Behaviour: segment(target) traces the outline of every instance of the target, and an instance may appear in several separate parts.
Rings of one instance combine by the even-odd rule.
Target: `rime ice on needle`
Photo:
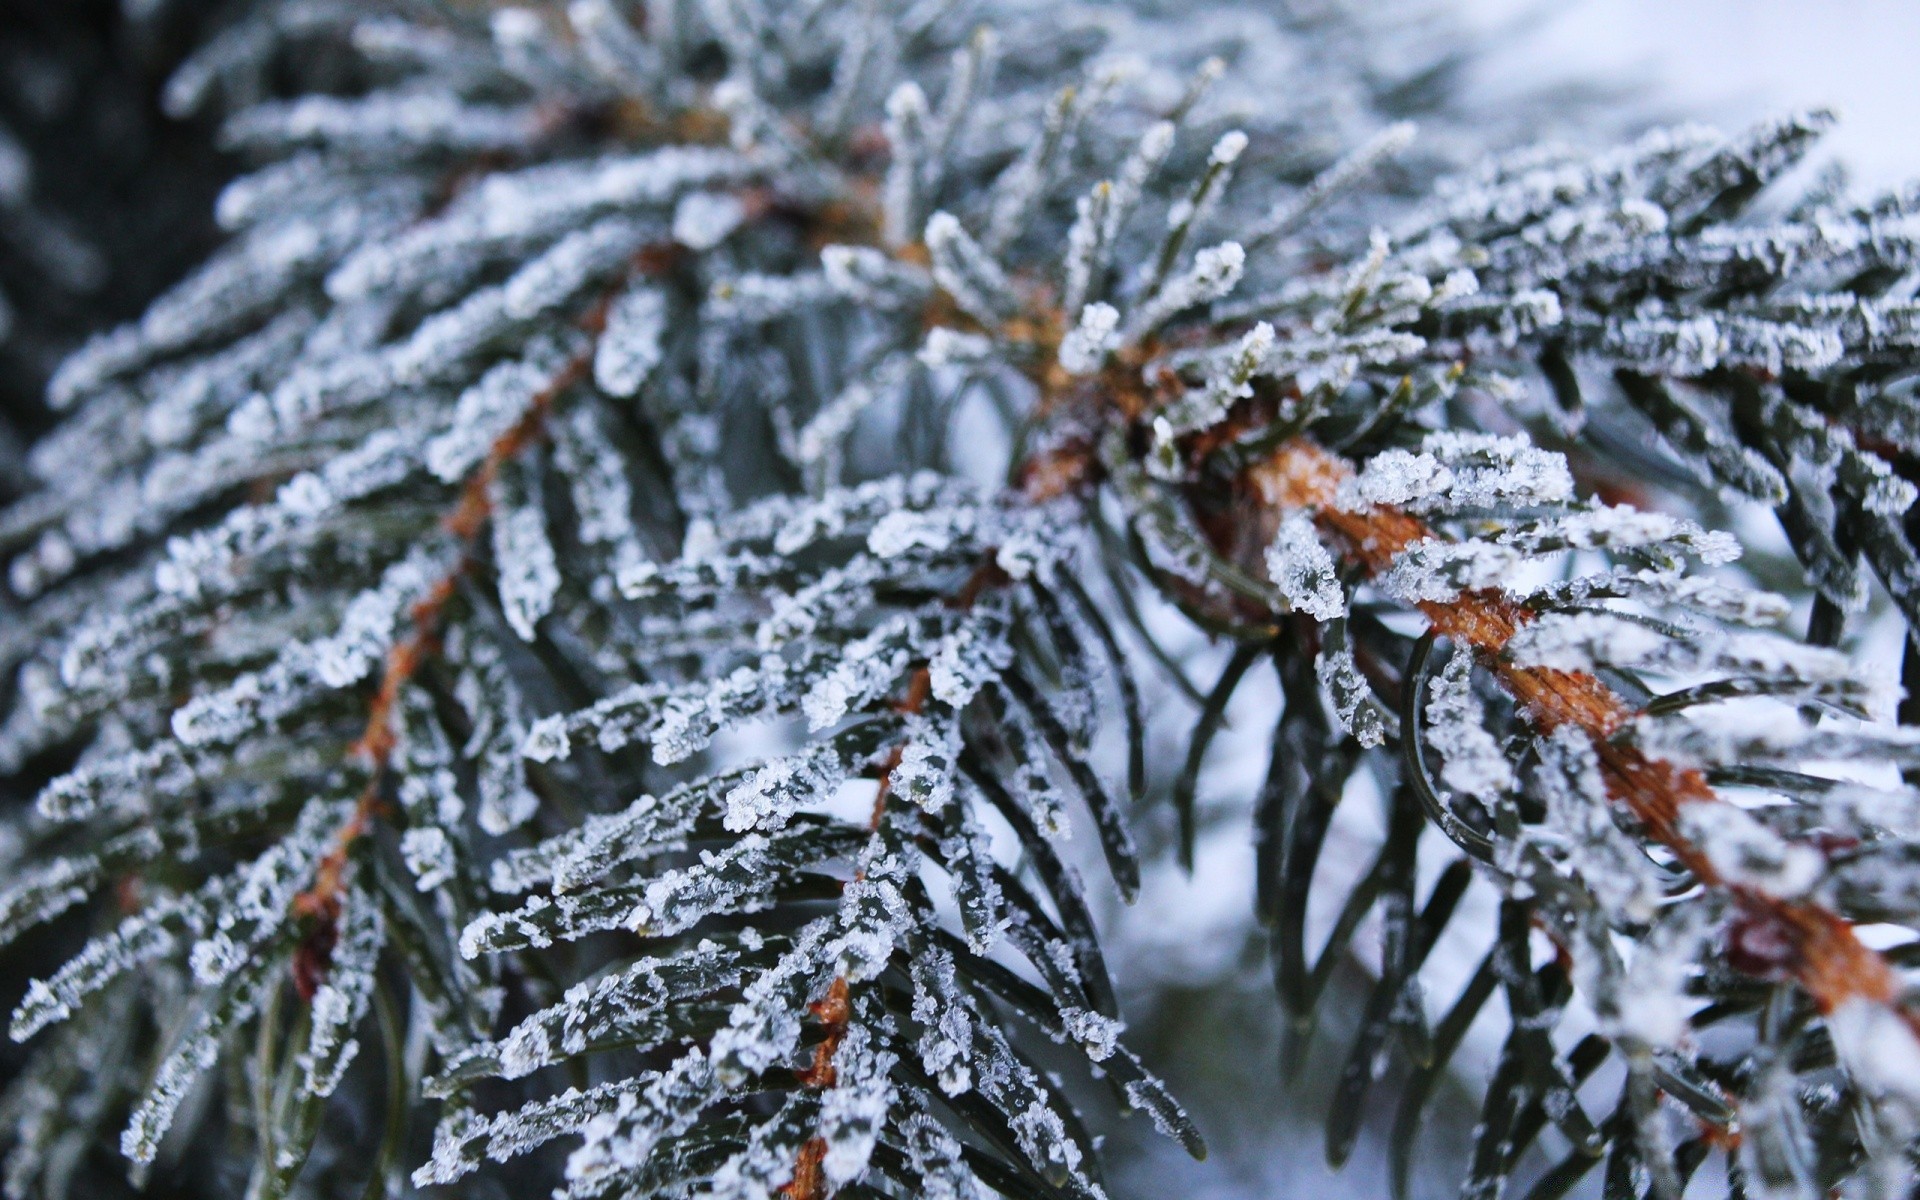
[[[1839,649],[1878,578],[1908,621],[1920,620],[1920,561],[1907,528],[1914,429],[1913,196],[1751,205],[1828,123],[1809,113],[1733,137],[1665,130],[1598,157],[1534,150],[1431,180],[1461,130],[1449,109],[1418,156],[1398,112],[1436,92],[1382,18],[1333,5],[1306,25],[1012,3],[649,4],[644,24],[603,0],[509,8],[469,23],[417,8],[258,1],[175,77],[169,107],[219,103],[247,169],[216,206],[229,243],[136,320],[69,357],[49,393],[67,418],[5,471],[0,543],[12,600],[0,625],[0,768],[59,774],[7,829],[0,935],[87,909],[117,922],[26,992],[13,1032],[45,1042],[4,1102],[11,1191],[51,1187],[130,1096],[129,1155],[154,1162],[210,1094],[259,1151],[249,1192],[273,1200],[298,1184],[316,1136],[383,1103],[386,1071],[446,1102],[420,1187],[499,1170],[499,1186],[570,1195],[1039,1192],[1103,1197],[1082,1090],[1034,1069],[1028,1033],[1078,1048],[1115,1097],[1194,1150],[1198,1136],[1127,1045],[1089,901],[1053,839],[1089,826],[1124,897],[1143,874],[1101,736],[1112,714],[1136,801],[1187,669],[1161,644],[1170,605],[1237,650],[1196,725],[1185,798],[1244,678],[1275,668],[1282,696],[1271,771],[1255,802],[1257,891],[1291,1028],[1306,1029],[1333,961],[1308,954],[1306,891],[1338,893],[1335,956],[1359,929],[1381,934],[1327,1140],[1339,1159],[1392,1053],[1416,1048],[1409,1117],[1495,991],[1510,1018],[1472,1156],[1470,1191],[1494,1193],[1546,1125],[1572,1145],[1555,1186],[1595,1163],[1665,1194],[1737,1125],[1750,1186],[1785,1195],[1904,1183],[1915,1044],[1899,966],[1857,942],[1855,924],[1914,927],[1912,736],[1879,722],[1893,699]],[[1427,1004],[1467,890],[1501,894],[1496,941],[1449,1015]],[[1760,552],[1749,588],[1707,489],[1765,501],[1808,581]],[[1362,790],[1383,797],[1387,826],[1374,865],[1345,880],[1319,857]],[[0,136],[0,234],[11,244],[41,199]],[[252,1086],[196,1090],[227,1047],[245,1044]],[[148,1024],[166,1031],[152,1058],[95,1049]],[[1220,57],[1292,63],[1285,96]],[[1712,1133],[1675,1147],[1664,1120],[1675,1105]],[[1812,595],[1807,644],[1770,632]],[[563,1064],[598,1082],[554,1091],[543,1072]],[[1800,927],[1824,929],[1821,952],[1783,953]],[[1640,479],[1672,513],[1619,504]],[[1874,783],[1835,777],[1848,759],[1883,767]]]

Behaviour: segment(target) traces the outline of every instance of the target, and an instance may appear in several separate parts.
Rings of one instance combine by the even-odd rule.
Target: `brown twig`
[[[838,1077],[833,1059],[847,1032],[851,1014],[848,979],[836,975],[823,999],[808,1004],[809,1011],[824,1025],[824,1037],[815,1047],[810,1065],[795,1072],[796,1078],[806,1088],[821,1090],[834,1086]],[[822,1165],[826,1148],[826,1141],[817,1135],[804,1144],[797,1156],[792,1178],[776,1192],[787,1200],[823,1200],[827,1193]],[[874,804],[868,825],[869,832],[879,831],[891,789],[891,775],[901,761],[905,746],[895,746],[880,767]],[[905,696],[893,704],[895,710],[904,714],[921,713],[931,694],[931,672],[923,666],[911,675]]]
[[[1900,1002],[1900,979],[1888,961],[1860,941],[1850,921],[1811,900],[1783,898],[1726,880],[1703,851],[1679,831],[1678,816],[1685,805],[1723,803],[1699,770],[1674,764],[1613,739],[1638,712],[1591,673],[1517,665],[1501,652],[1532,613],[1498,592],[1469,591],[1447,602],[1423,602],[1417,606],[1437,633],[1471,649],[1543,733],[1570,725],[1588,735],[1599,759],[1609,795],[1633,812],[1653,840],[1666,847],[1703,885],[1726,892],[1738,908],[1733,936],[1750,946],[1774,946],[1772,953],[1746,955],[1747,968],[1796,980],[1824,1013],[1854,999],[1892,1006],[1919,1036],[1920,1017]],[[1390,507],[1344,508],[1337,499],[1340,484],[1352,475],[1352,466],[1304,437],[1284,444],[1249,474],[1273,521],[1289,511],[1307,511],[1347,560],[1371,575],[1384,571],[1401,550],[1437,535],[1419,518]]]
[[[384,808],[383,791],[389,763],[397,738],[393,714],[402,691],[439,647],[438,634],[447,607],[476,561],[472,553],[492,511],[491,489],[503,465],[540,437],[553,400],[583,377],[591,360],[591,348],[576,354],[532,400],[517,424],[494,440],[483,460],[469,474],[454,505],[442,519],[442,528],[465,544],[460,561],[411,607],[412,634],[389,650],[364,728],[349,753],[368,762],[373,773],[348,819],[335,834],[333,844],[316,864],[312,884],[292,900],[292,912],[313,922],[298,946],[291,966],[297,993],[308,1002],[326,977],[337,932],[345,875],[354,844],[371,831]],[[590,329],[604,326],[604,302],[583,321]]]

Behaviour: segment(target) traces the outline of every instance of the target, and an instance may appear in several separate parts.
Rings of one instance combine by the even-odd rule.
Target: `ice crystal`
[[[54,370],[51,424],[0,405],[0,774],[38,796],[0,827],[0,939],[55,921],[102,931],[25,986],[12,1034],[33,1041],[0,1103],[8,1195],[107,1194],[96,1144],[118,1113],[139,1169],[237,1179],[262,1200],[335,1182],[340,1130],[404,1126],[412,1087],[447,1102],[415,1184],[589,1196],[1044,1192],[1100,1200],[1099,1108],[1035,1064],[1036,1037],[1196,1153],[1195,1130],[1126,1042],[1094,897],[1055,841],[1081,813],[1124,900],[1145,874],[1128,822],[1171,780],[1166,843],[1208,862],[1235,782],[1254,819],[1253,887],[1286,1023],[1302,1046],[1333,978],[1360,988],[1326,1134],[1340,1161],[1388,1087],[1401,1089],[1403,1145],[1448,1070],[1485,1098],[1466,1191],[1499,1194],[1545,1128],[1570,1148],[1541,1186],[1566,1189],[1594,1162],[1648,1194],[1678,1195],[1702,1154],[1720,1154],[1755,1194],[1902,1192],[1914,1133],[1913,1037],[1896,944],[1920,918],[1912,867],[1920,752],[1892,683],[1860,650],[1920,621],[1920,557],[1913,544],[1915,194],[1863,199],[1790,173],[1831,118],[1801,113],[1734,136],[1670,129],[1592,156],[1545,146],[1460,165],[1505,134],[1452,91],[1463,58],[1400,10],[1333,4],[1304,21],[1139,3],[1035,8],[1006,0],[524,4],[467,17],[417,5],[247,0],[176,74],[163,100],[229,149],[219,247],[127,324],[95,334]],[[132,297],[116,219],[154,187],[82,187],[89,163],[10,108],[0,146],[0,365],[24,379]],[[152,66],[196,18],[125,4],[129,59]],[[1269,771],[1256,785],[1220,757],[1273,727]],[[1200,636],[1232,642],[1216,684],[1190,681]],[[398,1132],[357,1190],[401,1187]],[[1455,933],[1498,897],[1478,969]],[[34,95],[72,92],[35,60]]]
[[[1282,523],[1265,555],[1269,577],[1284,600],[1294,609],[1322,621],[1333,620],[1346,614],[1346,599],[1332,556],[1322,543],[1309,518],[1297,513],[1288,516]]]

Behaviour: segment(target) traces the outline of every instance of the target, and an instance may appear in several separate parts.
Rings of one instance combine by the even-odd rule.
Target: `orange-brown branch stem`
[[[1898,1000],[1901,982],[1888,961],[1860,941],[1850,922],[1813,901],[1776,897],[1749,887],[1729,884],[1705,854],[1679,831],[1678,815],[1685,804],[1722,803],[1700,771],[1653,757],[1613,738],[1637,712],[1591,673],[1517,665],[1501,653],[1531,612],[1498,592],[1472,591],[1446,602],[1426,602],[1418,605],[1435,632],[1471,649],[1543,732],[1570,725],[1588,735],[1598,755],[1610,797],[1623,804],[1703,885],[1730,893],[1745,921],[1762,923],[1789,948],[1779,968],[1798,982],[1824,1012],[1855,998],[1888,1005]],[[1385,570],[1402,550],[1437,535],[1418,517],[1389,507],[1345,508],[1338,503],[1339,486],[1353,473],[1349,465],[1304,437],[1285,444],[1251,472],[1259,496],[1276,512],[1307,510],[1348,560],[1373,575]],[[1920,1018],[1903,1006],[1901,1015],[1920,1036]]]
[[[822,1040],[816,1044],[810,1065],[794,1073],[803,1086],[814,1089],[831,1088],[838,1080],[833,1058],[846,1035],[851,1014],[848,979],[836,975],[823,999],[809,1004],[809,1010],[825,1028]],[[813,1137],[798,1152],[792,1178],[777,1191],[786,1200],[822,1200],[827,1194],[822,1166],[826,1145],[823,1138]],[[891,775],[901,762],[904,746],[895,746],[881,765],[875,799],[868,829],[877,832],[883,819],[891,786]],[[921,712],[931,694],[930,670],[922,666],[910,678],[905,696],[893,704],[897,712],[912,714]]]
[[[350,815],[334,836],[333,844],[316,865],[312,884],[292,900],[292,912],[314,922],[295,954],[292,969],[297,993],[308,1002],[325,978],[331,956],[347,867],[355,844],[372,830],[383,808],[382,792],[389,762],[397,740],[393,713],[403,690],[438,649],[438,634],[447,608],[474,562],[471,551],[491,514],[491,490],[502,466],[540,436],[554,399],[583,377],[592,357],[585,350],[570,360],[535,398],[514,426],[495,440],[484,459],[465,479],[457,501],[442,520],[443,528],[468,545],[455,567],[411,607],[412,634],[389,649],[364,730],[350,749],[369,763],[373,773]],[[604,314],[587,318],[603,324]]]

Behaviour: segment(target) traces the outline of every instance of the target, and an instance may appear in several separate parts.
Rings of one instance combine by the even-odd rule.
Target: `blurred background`
[[[1531,0],[1452,0],[1460,18],[1493,35],[1506,28],[1510,39],[1474,68],[1475,85],[1496,92],[1571,79],[1619,85],[1646,114],[1670,113],[1731,128],[1784,108],[1828,106],[1840,113],[1841,125],[1825,142],[1824,158],[1845,161],[1859,187],[1881,190],[1920,177],[1920,82],[1911,63],[1920,45],[1920,5],[1907,0],[1568,0],[1550,5]]]

